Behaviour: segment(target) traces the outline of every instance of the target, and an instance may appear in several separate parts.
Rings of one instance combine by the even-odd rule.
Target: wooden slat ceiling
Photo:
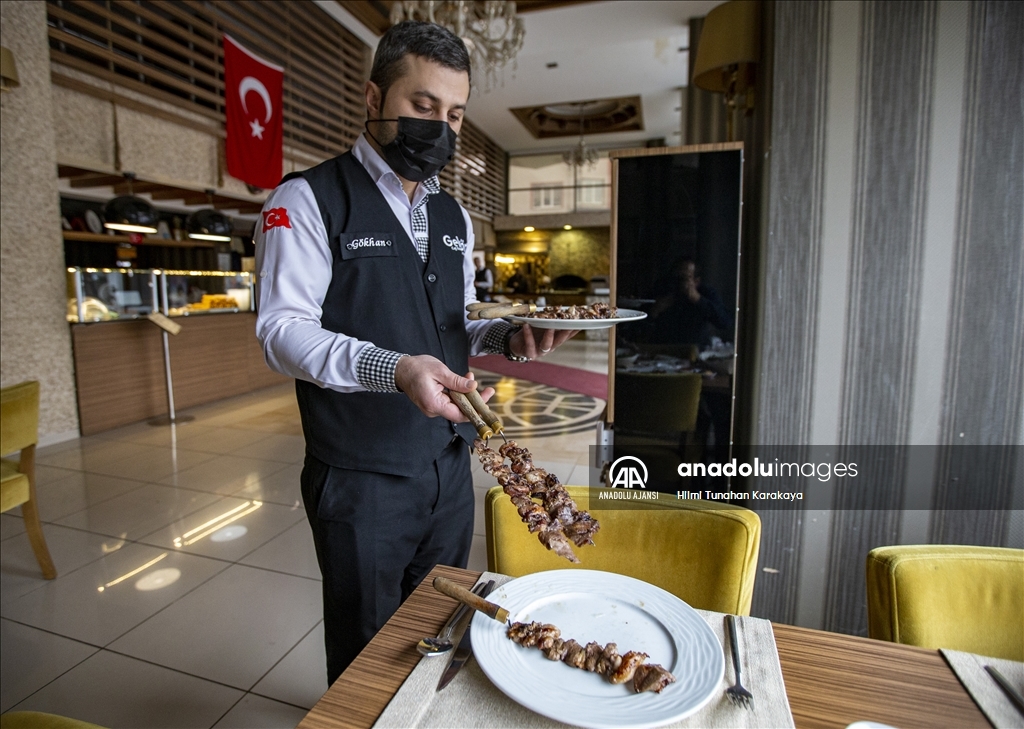
[[[205,190],[173,185],[137,178],[131,184],[131,190],[135,193],[148,193],[154,201],[178,202],[187,205],[210,205],[216,209],[234,211],[240,214],[256,214],[260,212],[263,202],[235,197],[221,193],[214,193],[211,201]],[[72,188],[82,189],[113,187],[115,195],[129,194],[129,186],[123,175],[115,172],[94,170],[76,166],[58,164],[58,178],[67,179]]]
[[[366,26],[378,34],[383,34],[390,26],[389,14],[395,0],[338,0],[339,4]],[[518,0],[516,4],[517,13],[526,13],[573,5],[588,4],[598,0]]]

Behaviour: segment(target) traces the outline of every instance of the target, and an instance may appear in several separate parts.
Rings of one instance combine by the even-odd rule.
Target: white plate
[[[702,617],[682,600],[656,586],[622,575],[590,570],[556,570],[536,573],[515,579],[492,592],[488,599],[509,610],[512,622],[540,621],[557,625],[564,639],[573,638],[582,644],[616,642],[621,654],[633,649],[646,652],[650,663],[660,664],[672,672],[678,680],[659,693],[635,694],[629,684],[613,685],[602,676],[549,660],[536,648],[523,648],[506,637],[504,626],[478,612],[472,623],[473,654],[484,673],[501,691],[518,703],[548,718],[588,728],[655,727],[678,721],[698,711],[718,693],[724,672],[724,655],[721,643]]]
[[[519,316],[507,316],[505,320],[519,325],[528,324],[532,327],[540,329],[575,330],[589,330],[609,328],[617,324],[642,320],[647,317],[646,313],[641,311],[628,309],[619,309],[616,318],[598,319],[547,319]]]
[[[85,213],[85,219],[88,229],[95,234],[101,234],[104,230],[103,224],[98,214],[93,209],[87,209]]]

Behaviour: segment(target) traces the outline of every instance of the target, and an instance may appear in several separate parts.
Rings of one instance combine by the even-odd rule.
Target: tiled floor
[[[39,450],[38,492],[46,539],[60,575],[52,583],[42,580],[27,540],[18,508],[0,516],[0,711],[35,710],[70,716],[110,727],[294,727],[326,689],[319,573],[298,489],[303,446],[293,389],[286,385],[188,411],[196,420],[173,429],[140,424]],[[538,463],[569,483],[585,483],[593,429],[579,423],[551,436],[521,430]],[[607,368],[607,344],[573,340],[546,361],[602,372]],[[483,495],[495,482],[474,463],[473,478],[478,500],[470,568],[485,568]],[[531,384],[506,379],[501,389],[504,400],[529,390],[532,408],[545,395],[553,411],[560,406],[559,391],[544,394]],[[565,412],[585,411],[588,403],[573,402]]]

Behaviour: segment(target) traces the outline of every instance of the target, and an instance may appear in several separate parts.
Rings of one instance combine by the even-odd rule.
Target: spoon
[[[443,654],[451,650],[455,646],[450,638],[456,625],[469,609],[468,605],[462,604],[451,617],[436,637],[424,637],[417,643],[417,649],[423,656],[434,656]],[[477,594],[483,593],[486,588],[486,585],[478,585],[473,592]]]

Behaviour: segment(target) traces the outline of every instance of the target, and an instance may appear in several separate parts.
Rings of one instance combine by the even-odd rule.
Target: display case
[[[93,268],[71,267],[67,269],[67,321],[72,322],[93,322],[144,318],[153,311],[159,311],[173,317],[247,312],[254,310],[254,274],[243,272],[155,269]]]

